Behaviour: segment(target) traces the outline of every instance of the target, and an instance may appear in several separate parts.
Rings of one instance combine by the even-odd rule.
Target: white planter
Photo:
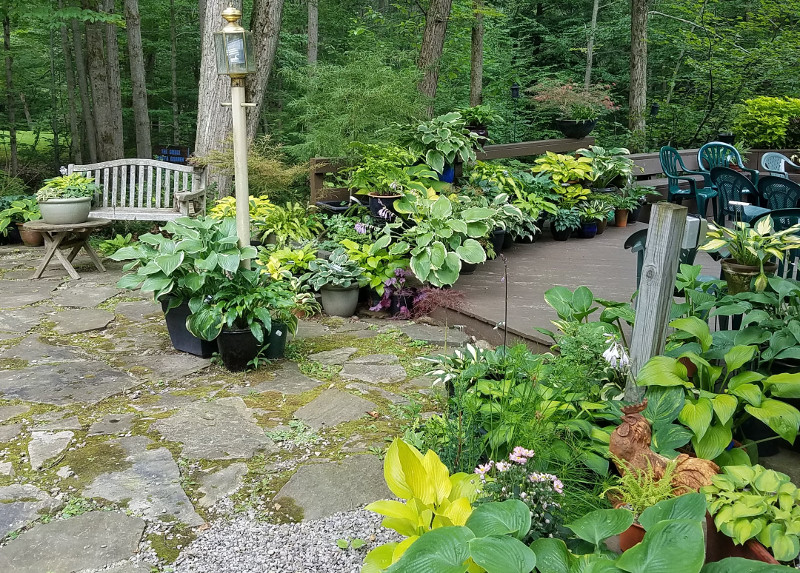
[[[322,307],[328,316],[350,317],[354,314],[358,304],[359,292],[359,286],[357,282],[345,288],[328,285],[324,286],[320,290],[322,297]]]
[[[80,198],[52,199],[39,203],[42,218],[45,223],[57,225],[62,224],[73,224],[82,223],[88,220],[88,216],[91,208],[91,197],[82,197]]]

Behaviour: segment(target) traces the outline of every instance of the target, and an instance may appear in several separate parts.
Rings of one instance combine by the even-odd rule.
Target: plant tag
[[[283,334],[281,330],[276,330],[275,332],[276,336],[281,337],[282,335]]]

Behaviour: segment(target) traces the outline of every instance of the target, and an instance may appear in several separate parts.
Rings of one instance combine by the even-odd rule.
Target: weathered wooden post
[[[688,208],[670,203],[658,203],[653,206],[646,242],[645,254],[636,305],[636,315],[630,347],[631,369],[631,378],[626,382],[625,393],[625,401],[638,402],[643,398],[646,389],[635,386],[635,380],[641,367],[652,357],[663,352],[669,315],[673,299],[674,284],[679,262],[679,253],[683,240]]]

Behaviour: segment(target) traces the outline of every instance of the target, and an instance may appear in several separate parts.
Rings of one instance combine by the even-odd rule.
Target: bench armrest
[[[174,193],[176,201],[182,202],[189,201],[205,196],[206,192],[205,190],[198,190],[200,191],[188,192],[178,192]]]

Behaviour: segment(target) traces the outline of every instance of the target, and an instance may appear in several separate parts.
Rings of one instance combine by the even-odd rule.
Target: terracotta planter
[[[23,228],[22,223],[18,223],[17,226],[19,231],[19,235],[22,241],[25,246],[34,247],[38,247],[43,245],[44,239],[41,233],[37,231],[27,230]]]
[[[713,517],[707,513],[706,518],[707,533],[706,534],[706,562],[716,562],[728,557],[740,557],[771,564],[780,564],[761,543],[754,539],[750,539],[743,545],[738,545],[734,544],[732,539],[726,535],[717,531]]]
[[[628,529],[619,535],[619,543],[621,551],[625,551],[636,545],[642,541],[645,534],[645,531],[643,527],[637,523],[633,523]]]
[[[750,291],[751,280],[758,276],[760,268],[756,266],[740,265],[729,258],[721,260],[721,264],[724,276],[728,284],[728,291],[731,295]],[[774,274],[777,269],[777,263],[764,263],[764,271],[768,276]]]
[[[687,357],[680,357],[679,361],[686,369],[688,378],[693,378],[697,371],[697,366]]]
[[[615,227],[626,227],[629,213],[629,211],[624,209],[616,209],[615,212]]]

